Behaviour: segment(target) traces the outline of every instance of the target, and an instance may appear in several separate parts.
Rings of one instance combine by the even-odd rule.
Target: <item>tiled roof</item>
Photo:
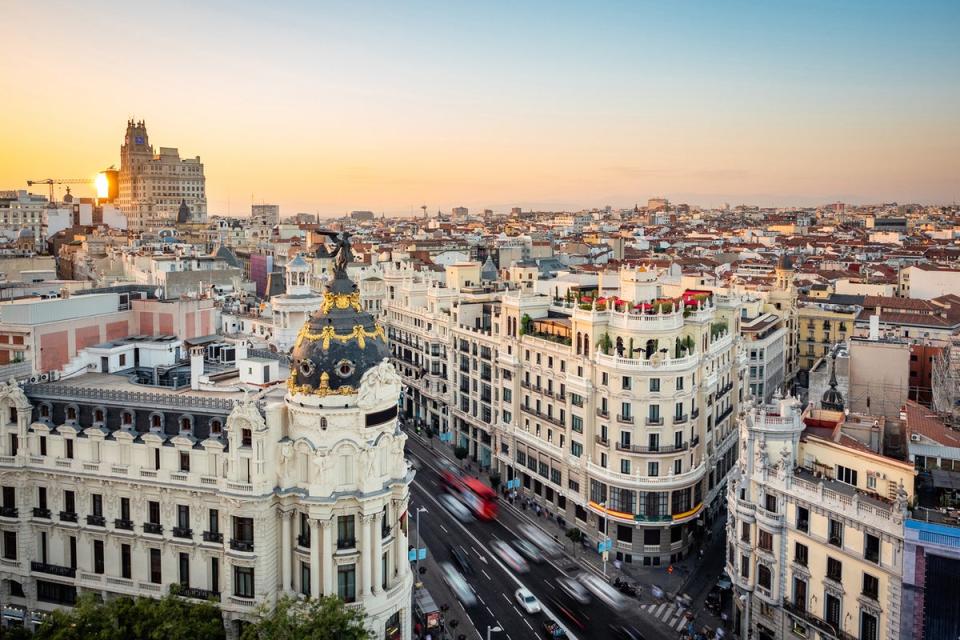
[[[906,415],[906,429],[908,441],[913,434],[918,434],[922,437],[932,440],[942,445],[950,447],[960,447],[960,433],[948,428],[939,417],[933,414],[930,409],[909,400],[904,407]]]

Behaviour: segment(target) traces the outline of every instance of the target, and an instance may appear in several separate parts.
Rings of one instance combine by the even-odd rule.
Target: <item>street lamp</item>
[[[419,531],[419,516],[421,512],[429,512],[426,508],[421,506],[416,509],[416,531],[417,537],[416,560],[416,566],[417,576],[419,576],[419,563],[420,557],[421,539]]]
[[[491,640],[492,633],[501,632],[504,630],[499,626],[494,626],[492,627],[488,625],[487,628],[487,632],[486,636],[487,640]]]
[[[608,547],[609,543],[609,537],[608,533],[609,527],[609,520],[607,516],[606,502],[602,502],[600,505],[604,512],[604,550],[602,554],[603,566],[603,576],[606,577],[607,560],[609,555]]]

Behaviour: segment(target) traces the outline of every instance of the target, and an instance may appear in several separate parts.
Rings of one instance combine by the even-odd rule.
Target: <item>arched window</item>
[[[131,426],[133,423],[133,413],[129,411],[124,411],[122,415],[122,424],[125,426]]]
[[[77,418],[77,409],[71,406],[66,409],[66,418],[68,421],[75,422]]]
[[[105,414],[103,409],[97,408],[94,412],[94,423],[103,423],[105,420]]]
[[[616,349],[618,356],[623,356],[624,346],[622,337],[617,337],[616,342]]]
[[[42,404],[39,411],[41,418],[49,418],[50,414],[50,406],[47,404]]]
[[[656,341],[653,339],[647,339],[645,347],[645,353],[647,358],[652,357],[655,352],[656,348]]]
[[[218,434],[222,433],[222,423],[219,419],[215,419],[210,421],[210,430],[212,434]]]
[[[162,428],[162,416],[159,414],[152,414],[151,417],[151,428],[158,430]]]
[[[184,416],[180,418],[180,430],[184,432],[191,431],[192,427],[192,419],[188,416]]]
[[[579,356],[582,352],[581,341],[581,332],[577,332],[576,337],[576,352]]]

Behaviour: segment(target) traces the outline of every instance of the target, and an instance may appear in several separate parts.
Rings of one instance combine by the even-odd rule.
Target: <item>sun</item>
[[[100,173],[96,175],[94,182],[98,199],[99,198],[104,199],[109,197],[109,181],[105,173]]]

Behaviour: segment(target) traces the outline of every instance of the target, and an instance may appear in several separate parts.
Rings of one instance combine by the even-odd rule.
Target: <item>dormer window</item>
[[[124,411],[122,415],[122,424],[125,426],[132,426],[133,422],[133,416],[132,412],[128,411]]]
[[[18,414],[17,413],[17,408],[12,406],[9,409],[9,422],[12,423],[16,423]]]
[[[252,446],[252,433],[250,429],[242,429],[241,434],[241,445],[247,447]]]
[[[50,407],[46,404],[42,404],[40,407],[40,414],[41,418],[49,419],[50,415]]]
[[[72,422],[76,422],[77,418],[77,411],[75,407],[68,407],[66,411],[66,417],[67,421]]]
[[[216,434],[218,435],[222,433],[222,424],[220,420],[216,419],[210,421],[210,430],[211,434]]]
[[[192,420],[189,416],[185,416],[180,418],[180,430],[183,432],[188,432],[192,430]]]
[[[94,422],[101,424],[105,421],[105,414],[103,409],[98,408],[94,412]]]
[[[153,414],[151,417],[151,429],[156,430],[160,430],[162,427],[162,416],[158,414]]]

